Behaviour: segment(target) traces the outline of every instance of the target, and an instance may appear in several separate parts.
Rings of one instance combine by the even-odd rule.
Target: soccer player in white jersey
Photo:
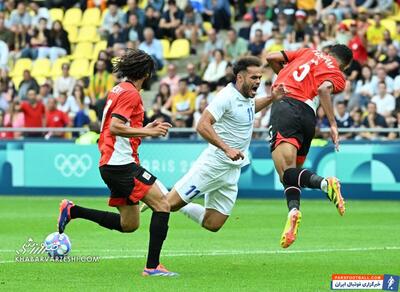
[[[166,196],[171,206],[171,211],[179,210],[206,229],[215,232],[221,228],[231,213],[236,200],[238,189],[238,181],[242,167],[250,163],[249,159],[248,150],[252,135],[255,113],[270,105],[278,95],[283,95],[283,88],[279,88],[269,97],[254,99],[261,80],[261,62],[259,58],[253,57],[242,57],[234,66],[235,83],[231,83],[219,92],[205,110],[200,119],[197,128],[198,133],[209,142],[209,146],[204,150],[187,174],[181,178]],[[190,202],[201,195],[205,196],[205,206]]]

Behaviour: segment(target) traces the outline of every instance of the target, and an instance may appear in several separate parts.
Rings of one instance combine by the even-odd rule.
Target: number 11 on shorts
[[[200,190],[195,189],[197,188],[195,187],[197,186],[191,185],[189,190],[185,193],[185,196],[189,198],[186,198],[190,200],[196,197],[198,194],[199,196]],[[191,196],[192,191],[193,193]],[[190,196],[190,197],[187,196],[191,195]]]

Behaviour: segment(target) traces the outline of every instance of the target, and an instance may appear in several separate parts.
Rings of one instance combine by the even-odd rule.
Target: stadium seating
[[[67,10],[66,10],[63,21],[63,25],[66,26],[77,26],[81,23],[82,15],[82,10],[81,10],[78,8],[71,8]]]
[[[92,59],[97,59],[98,55],[101,50],[106,50],[107,46],[107,41],[100,41],[96,43],[93,50],[93,54]]]
[[[68,33],[68,38],[71,43],[76,43],[78,39],[78,30],[77,26],[72,25],[70,26],[64,26],[64,28]]]
[[[58,20],[62,22],[63,20],[64,15],[64,11],[60,8],[53,8],[49,10],[50,16],[52,20],[53,21]]]
[[[89,60],[87,59],[76,59],[71,63],[70,74],[72,76],[78,79],[83,77],[85,76],[89,76],[89,70],[88,72],[89,66]]]
[[[36,78],[41,77],[49,77],[51,74],[51,62],[49,59],[45,58],[43,59],[38,59],[34,61],[31,73],[32,76]]]
[[[71,55],[71,59],[80,59],[84,58],[85,59],[91,59],[93,56],[93,47],[92,43],[88,42],[80,42],[82,43],[78,43],[74,50],[73,54]]]
[[[101,12],[99,8],[90,8],[86,9],[83,15],[82,20],[80,24],[82,26],[99,26],[101,23]]]
[[[10,73],[9,75],[12,77],[19,77],[23,75],[24,70],[31,70],[32,64],[32,60],[28,58],[21,58],[17,60],[14,66],[14,68]]]
[[[179,59],[188,57],[190,54],[190,44],[188,40],[184,39],[177,39],[172,42],[168,56],[166,59]]]
[[[396,35],[396,24],[395,20],[386,18],[388,19],[386,19],[381,20],[382,27],[383,26],[390,31],[390,34],[392,37]]]
[[[80,28],[77,39],[77,42],[96,42],[100,40],[99,37],[99,33],[98,35],[96,26],[84,26]]]
[[[169,40],[165,39],[161,39],[160,41],[163,48],[163,57],[166,59],[170,58],[169,57],[170,48],[170,44]]]

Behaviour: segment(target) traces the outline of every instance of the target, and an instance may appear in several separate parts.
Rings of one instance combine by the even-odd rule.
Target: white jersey
[[[233,161],[227,157],[225,153],[222,150],[211,144],[210,143],[205,152],[207,152],[207,157],[215,158],[216,162],[228,163],[228,164],[240,166],[242,167],[250,163],[248,152],[253,130],[253,126],[255,111],[255,101],[251,98],[245,98],[235,87],[231,82],[217,94],[210,104],[206,108],[214,118],[216,122],[213,126],[218,135],[229,147],[240,150],[245,156],[244,160]]]

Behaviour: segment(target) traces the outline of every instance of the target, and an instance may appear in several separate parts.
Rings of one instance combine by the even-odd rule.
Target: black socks
[[[120,214],[116,213],[109,212],[86,208],[75,205],[70,210],[70,214],[72,219],[76,218],[80,218],[89,220],[97,223],[101,226],[109,229],[118,231],[123,232],[120,221]]]
[[[153,212],[149,229],[150,235],[148,254],[146,268],[152,269],[156,268],[159,264],[159,260],[162,247],[164,241],[167,235],[168,229],[169,213],[165,212]]]
[[[300,208],[300,197],[301,191],[299,188],[292,186],[286,186],[284,191],[287,201],[287,203],[289,211],[295,208],[299,210]]]
[[[321,187],[321,183],[324,179],[324,178],[306,169],[296,168],[289,168],[284,172],[283,179],[283,183],[287,186],[295,186],[299,188],[302,188],[307,187],[313,189],[320,189]]]

